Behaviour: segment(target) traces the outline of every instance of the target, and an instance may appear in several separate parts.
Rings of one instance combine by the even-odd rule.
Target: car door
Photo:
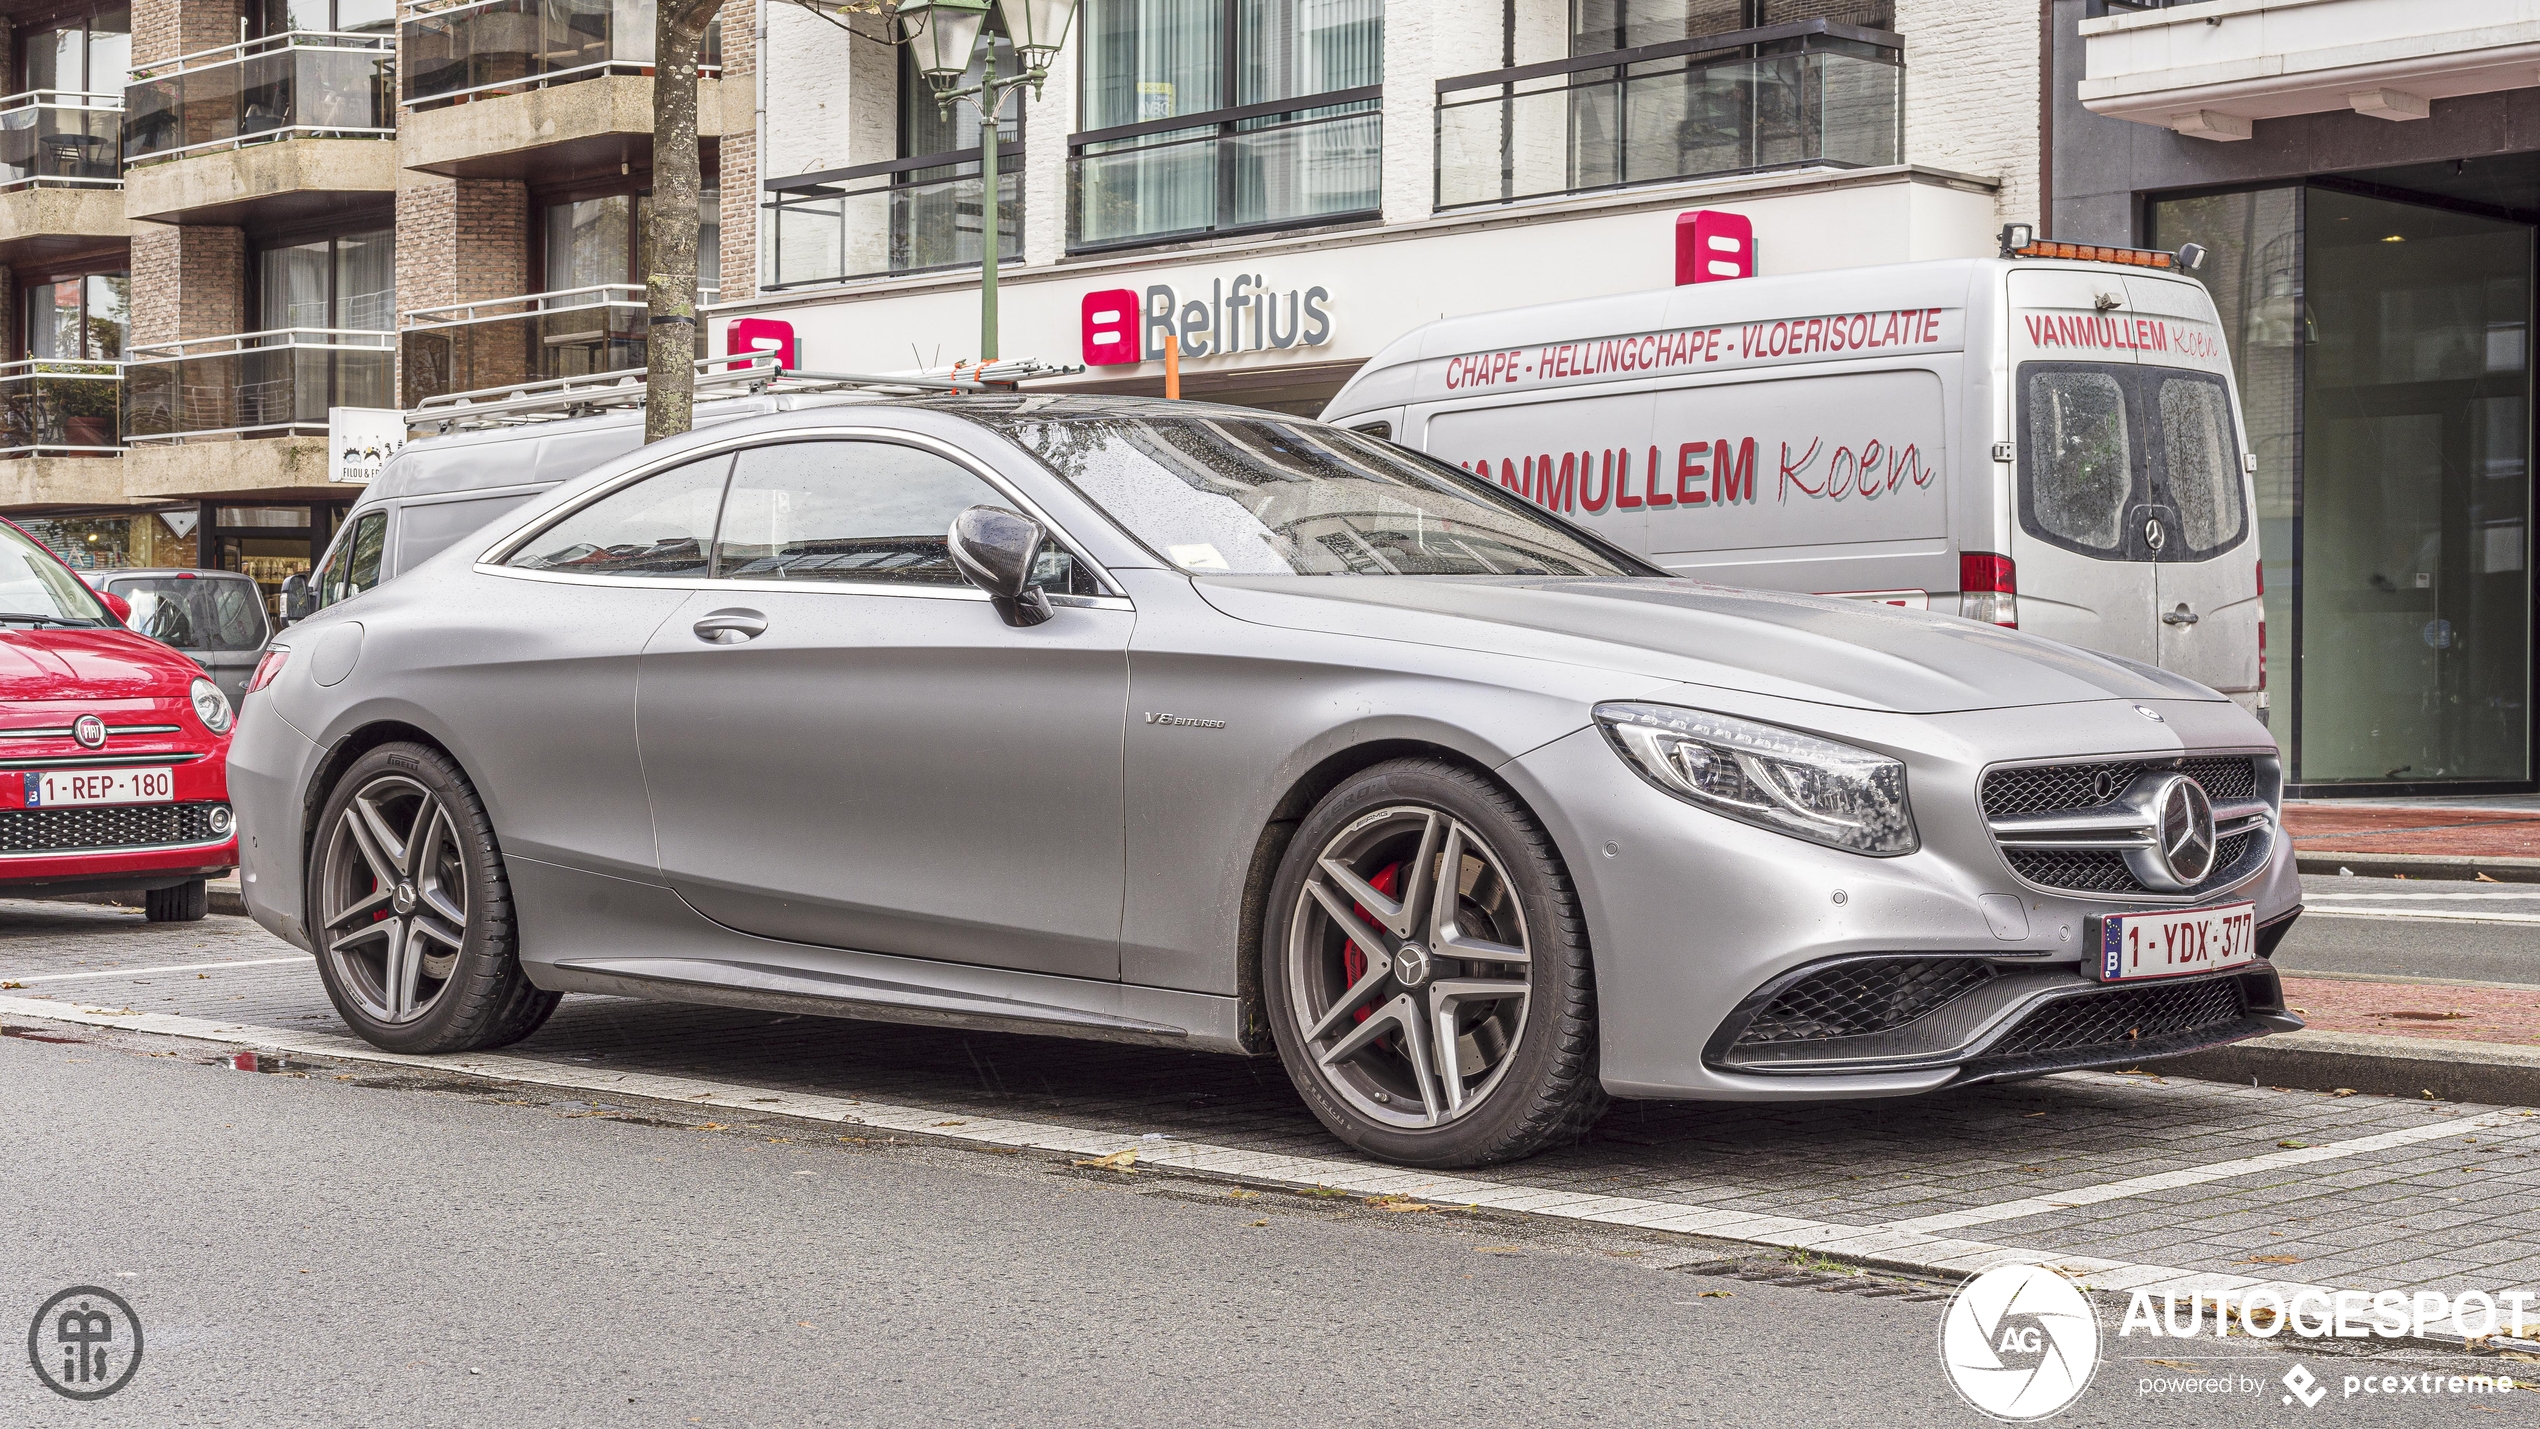
[[[880,437],[772,442],[739,451],[716,540],[717,579],[660,628],[643,652],[636,711],[662,872],[673,888],[707,916],[741,931],[791,942],[1099,979],[1117,978],[1122,884],[1123,738],[1131,612],[1119,597],[1069,598],[1097,588],[1080,560],[1062,551],[1045,558],[1045,586],[1061,592],[1056,618],[1030,628],[1009,628],[949,563],[945,538],[954,515],[972,504],[1020,504],[947,447]]]
[[[2228,388],[2218,375],[2179,369],[2143,368],[2144,408],[2157,416],[2159,460],[2154,490],[2172,516],[2177,537],[2154,567],[2161,667],[2220,690],[2240,693],[2257,687],[2259,603],[2258,560],[2241,445]]]

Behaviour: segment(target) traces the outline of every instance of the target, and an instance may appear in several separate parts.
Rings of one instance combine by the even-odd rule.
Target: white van
[[[2163,667],[2230,694],[2264,718],[2263,639],[2253,477],[2228,350],[2209,294],[2165,253],[2039,244],[2085,257],[1941,261],[1709,283],[1446,319],[1417,329],[1375,355],[1328,405],[1325,420],[1381,435],[1481,474],[1685,575],[1735,585],[1844,595],[1967,615]]]

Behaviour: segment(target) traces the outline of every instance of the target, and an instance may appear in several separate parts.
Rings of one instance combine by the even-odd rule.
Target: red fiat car
[[[207,910],[205,880],[224,875],[237,864],[237,838],[225,780],[233,712],[227,698],[191,658],[124,627],[128,606],[118,597],[93,591],[43,546],[12,524],[0,520],[0,897],[37,897],[101,891],[142,891],[150,921],[199,920]]]

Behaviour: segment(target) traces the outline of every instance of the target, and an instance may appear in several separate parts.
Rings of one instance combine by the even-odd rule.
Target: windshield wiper
[[[100,623],[93,620],[73,619],[50,615],[16,612],[0,612],[0,623],[24,622],[33,624],[83,628],[94,627]]]

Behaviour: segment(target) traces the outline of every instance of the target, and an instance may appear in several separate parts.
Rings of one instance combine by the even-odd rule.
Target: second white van
[[[1710,283],[1447,319],[1418,328],[1371,358],[1325,410],[1324,419],[1392,439],[1480,474],[1682,574],[1728,584],[1849,596],[1962,614],[2159,666],[2227,693],[2265,718],[2262,615],[2253,472],[2227,345],[2209,294],[2170,254],[2066,244],[2032,244],[2012,258],[1941,261]]]

